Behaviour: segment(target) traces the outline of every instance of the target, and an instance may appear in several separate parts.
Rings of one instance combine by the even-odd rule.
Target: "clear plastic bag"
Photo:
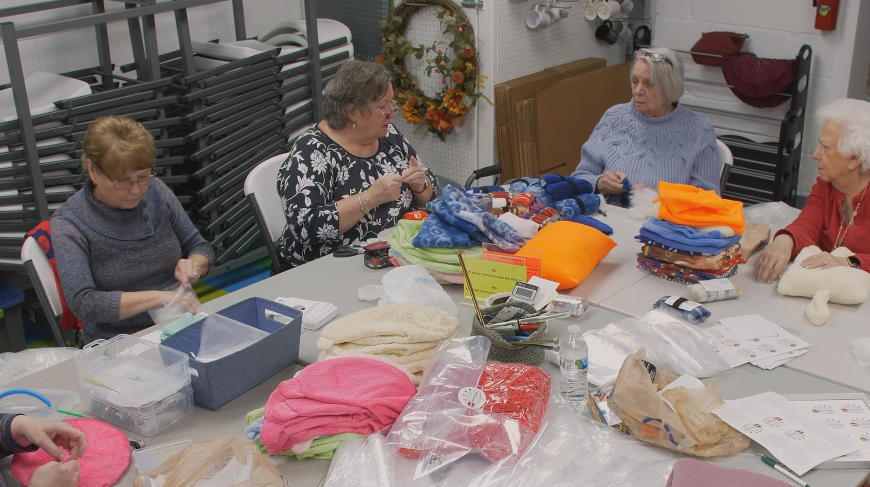
[[[743,212],[746,222],[766,225],[770,227],[771,235],[790,224],[798,217],[801,211],[782,202],[766,202],[745,207]]]
[[[165,291],[177,290],[176,295],[170,302],[165,304],[162,308],[158,308],[148,311],[155,325],[162,326],[174,321],[179,318],[186,312],[192,311],[183,306],[183,301],[192,301],[196,303],[197,310],[201,306],[199,301],[191,286],[185,288],[179,284],[177,287],[173,286]],[[193,315],[197,311],[193,310]]]
[[[409,403],[396,421],[387,439],[389,445],[394,446],[399,454],[412,458],[419,458],[414,475],[415,479],[427,476],[473,452],[491,462],[516,462],[530,444],[539,429],[547,407],[551,387],[549,375],[537,367],[526,365],[486,361],[490,343],[486,337],[470,337],[442,342],[417,394]]]
[[[268,332],[256,328],[217,314],[213,314],[205,318],[202,329],[199,352],[196,358],[199,362],[210,362],[222,358],[245,348],[268,336]]]
[[[386,273],[381,280],[382,286],[375,286],[380,296],[379,306],[397,303],[410,303],[437,308],[442,310],[454,317],[458,316],[458,308],[453,300],[423,266],[417,265],[409,265],[395,268]]]
[[[587,380],[600,386],[614,382],[625,357],[642,348],[646,349],[650,360],[679,375],[687,374],[700,378],[710,377],[731,368],[716,352],[717,339],[700,328],[689,325],[678,318],[656,310],[637,317],[624,319],[600,329],[585,333],[584,336],[590,349],[590,365]]]
[[[40,348],[36,349],[29,349],[18,352],[8,352],[0,354],[0,386],[4,385],[70,359],[83,352],[74,348]]]

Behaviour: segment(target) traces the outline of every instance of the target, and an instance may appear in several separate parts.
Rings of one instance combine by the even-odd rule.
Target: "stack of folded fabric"
[[[423,374],[441,341],[455,337],[459,324],[458,319],[437,308],[405,303],[377,307],[368,309],[334,320],[324,327],[316,345],[321,351],[318,360],[324,360],[331,357],[342,357],[360,355],[370,355],[384,358],[407,369],[413,377],[415,384],[419,384]]]
[[[464,250],[465,258],[480,258],[481,254],[480,247],[467,248],[459,247],[415,247],[413,242],[420,232],[424,221],[418,220],[414,221],[401,219],[393,230],[389,239],[391,257],[396,260],[399,265],[421,265],[440,283],[462,284],[464,278],[455,250]]]
[[[282,382],[270,396],[263,411],[262,424],[254,418],[245,433],[249,438],[256,437],[259,427],[259,440],[268,454],[305,455],[317,448],[310,456],[321,455],[324,459],[334,453],[334,449],[345,437],[339,438],[334,436],[350,433],[368,435],[390,427],[417,391],[407,373],[389,362],[368,357],[348,357],[319,362],[306,367],[292,379]]]
[[[662,182],[659,186],[659,195],[657,216],[653,216],[644,222],[636,239],[644,244],[637,256],[638,267],[670,280],[690,284],[703,280],[731,277],[736,274],[741,257],[739,243],[746,226],[742,211],[742,203],[721,198],[712,191],[706,191],[690,186]]]
[[[278,455],[294,457],[298,460],[315,459],[331,460],[334,456],[336,450],[342,442],[362,437],[357,433],[342,433],[331,435],[321,435],[300,443],[295,444],[288,450],[280,453]],[[248,413],[245,418],[246,426],[244,436],[254,441],[262,453],[269,454],[261,440],[261,432],[264,420],[265,408],[260,408]]]

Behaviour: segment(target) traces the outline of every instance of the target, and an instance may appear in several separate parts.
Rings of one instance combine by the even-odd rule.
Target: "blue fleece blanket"
[[[681,242],[676,242],[660,235],[652,232],[642,227],[639,232],[640,235],[635,238],[645,243],[650,243],[640,239],[646,239],[653,242],[660,243],[657,246],[667,249],[673,252],[684,253],[695,255],[699,254],[704,255],[716,255],[728,249],[732,245],[720,246],[714,246],[692,245]]]
[[[533,178],[526,177],[512,181],[509,187],[509,191],[513,191],[530,193],[534,195],[534,200],[532,204],[541,203],[548,207],[555,208],[555,201],[545,189],[541,187],[538,180]]]
[[[483,211],[466,198],[462,191],[449,185],[444,188],[442,197],[427,204],[427,208],[440,219],[430,223],[431,216],[424,221],[419,234],[414,238],[413,245],[418,248],[433,247],[467,247],[474,246],[481,242],[492,242],[508,250],[517,250],[525,244],[525,240],[508,224],[498,219],[492,214]],[[456,231],[464,232],[472,243],[456,243],[462,238]]]
[[[567,199],[556,202],[556,208],[566,219],[570,219],[575,216],[584,215],[590,215],[596,212],[600,206],[601,200],[598,195],[590,194],[578,196],[574,198]]]
[[[642,223],[642,228],[659,235],[671,241],[688,245],[707,247],[720,247],[729,248],[740,241],[741,236],[737,235],[730,237],[725,237],[717,230],[706,232],[700,232],[689,226],[677,224],[664,220],[651,217]]]
[[[542,176],[539,180],[539,185],[546,190],[553,199],[558,201],[593,193],[594,188],[590,182],[583,179],[579,179],[568,176],[550,174]]]
[[[608,225],[601,221],[591,217],[580,215],[576,215],[571,218],[566,218],[566,220],[582,224],[596,229],[600,231],[606,235],[610,235],[613,233],[613,229]]]
[[[436,213],[432,213],[423,223],[419,233],[412,239],[412,245],[417,248],[449,248],[456,247],[465,248],[477,246],[481,244],[481,242],[488,241],[482,233],[475,231],[470,234],[446,222],[442,219]]]

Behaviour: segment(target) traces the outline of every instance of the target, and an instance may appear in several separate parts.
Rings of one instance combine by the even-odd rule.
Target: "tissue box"
[[[243,349],[219,359],[204,364],[189,356],[191,352],[198,356],[204,320],[200,320],[163,341],[163,345],[188,355],[191,370],[194,401],[197,406],[214,411],[296,362],[298,358],[302,312],[263,298],[249,298],[216,313],[271,334],[267,337]],[[291,320],[286,324],[267,317],[267,313],[287,316]]]

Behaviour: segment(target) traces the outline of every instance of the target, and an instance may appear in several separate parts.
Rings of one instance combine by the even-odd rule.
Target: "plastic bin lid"
[[[51,409],[40,400],[32,396],[20,394],[12,395],[0,399],[0,413],[7,414],[25,414],[29,416],[49,420],[59,421],[65,419],[69,419],[67,415],[56,412],[57,408],[71,410],[80,400],[79,392],[73,391],[46,389],[31,389],[45,396],[51,403]],[[10,388],[1,388],[0,393],[7,391]]]
[[[132,455],[132,459],[135,467],[140,474],[144,474],[153,470],[177,453],[183,450],[192,443],[191,438],[185,438],[137,450],[133,450]]]

